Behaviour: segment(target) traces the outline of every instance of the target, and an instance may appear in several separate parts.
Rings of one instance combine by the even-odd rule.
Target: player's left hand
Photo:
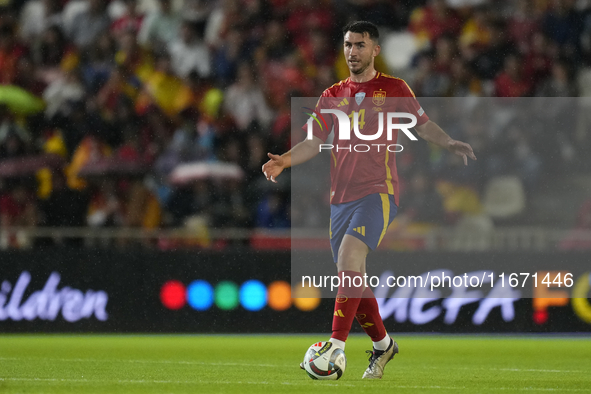
[[[262,171],[267,179],[275,183],[277,183],[276,179],[278,175],[282,172],[285,167],[285,161],[283,157],[279,155],[268,153],[269,161],[265,163],[262,167]]]
[[[472,148],[469,144],[459,141],[455,140],[451,140],[448,145],[449,151],[459,156],[463,157],[464,165],[468,165],[467,160],[468,157],[473,160],[477,160],[476,156],[475,156]]]

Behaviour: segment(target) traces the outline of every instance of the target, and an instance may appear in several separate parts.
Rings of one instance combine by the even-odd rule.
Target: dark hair
[[[361,34],[368,33],[371,39],[377,43],[379,38],[379,33],[378,29],[376,25],[370,22],[366,21],[355,21],[347,24],[343,29],[343,36],[348,32],[359,33]]]

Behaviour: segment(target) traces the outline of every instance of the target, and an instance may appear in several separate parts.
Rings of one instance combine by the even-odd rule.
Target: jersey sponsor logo
[[[381,90],[379,91],[374,91],[373,94],[372,102],[377,106],[380,106],[384,104],[385,103],[386,93],[385,91]]]
[[[360,105],[364,99],[366,95],[366,93],[364,92],[360,92],[355,94],[355,100],[358,105]]]
[[[346,106],[344,105],[349,105],[349,103],[347,99],[348,98],[344,98],[337,106],[337,107]]]
[[[361,227],[357,227],[352,230],[362,235],[363,236],[365,236],[365,226],[359,226]]]
[[[338,294],[336,298],[336,302],[339,303],[343,303],[348,301],[348,297],[342,294]]]

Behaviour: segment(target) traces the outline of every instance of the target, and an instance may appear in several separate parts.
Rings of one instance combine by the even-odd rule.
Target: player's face
[[[368,33],[360,34],[362,33],[347,32],[344,37],[344,52],[348,67],[353,74],[361,74],[373,65],[373,59],[379,53],[380,47],[370,37]]]

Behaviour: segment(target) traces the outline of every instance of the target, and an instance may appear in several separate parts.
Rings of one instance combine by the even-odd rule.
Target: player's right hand
[[[262,171],[266,177],[266,179],[271,181],[277,183],[276,179],[279,174],[283,171],[284,167],[284,159],[282,156],[273,154],[268,152],[269,161],[265,163],[262,167]]]

